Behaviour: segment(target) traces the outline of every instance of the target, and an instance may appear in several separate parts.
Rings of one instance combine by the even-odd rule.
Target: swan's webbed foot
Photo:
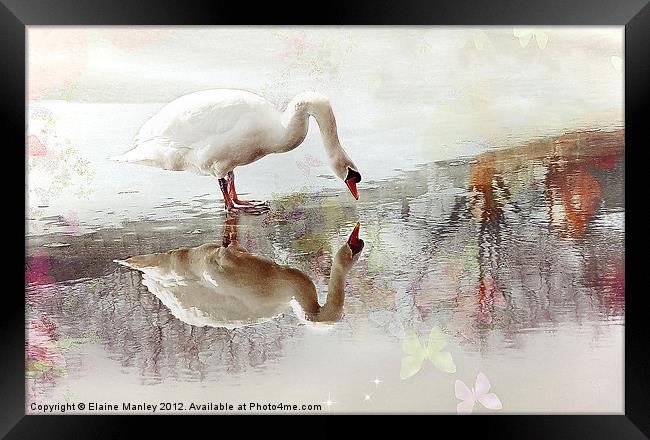
[[[233,201],[231,205],[226,204],[225,209],[229,212],[238,212],[257,215],[263,214],[269,212],[270,208],[267,203],[262,204],[258,205],[252,205],[236,203]]]
[[[226,177],[218,180],[223,194],[225,205],[225,210],[229,212],[239,212],[258,215],[270,211],[269,203],[256,200],[247,201],[239,199],[235,189],[234,178],[234,174],[231,170]]]
[[[269,205],[268,201],[250,200],[243,200],[235,198],[236,199],[233,199],[234,204],[243,206],[264,207],[269,207]]]

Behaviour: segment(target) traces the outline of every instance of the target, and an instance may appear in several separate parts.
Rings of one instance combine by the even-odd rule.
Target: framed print
[[[2,433],[20,439],[46,429],[63,437],[71,429],[89,436],[117,436],[114,415],[444,415],[443,423],[458,424],[451,416],[470,415],[468,427],[507,421],[506,435],[644,438],[650,431],[645,338],[639,260],[628,256],[627,230],[644,215],[628,213],[643,195],[631,198],[629,178],[645,171],[625,171],[646,142],[640,110],[647,100],[649,6],[644,1],[517,5],[507,1],[461,5],[414,3],[347,6],[307,18],[266,5],[243,16],[244,5],[205,2],[123,5],[99,1],[82,3],[3,0],[1,35],[5,57],[2,113],[11,133],[8,151],[24,144],[25,184],[24,297],[8,289],[7,351]]]

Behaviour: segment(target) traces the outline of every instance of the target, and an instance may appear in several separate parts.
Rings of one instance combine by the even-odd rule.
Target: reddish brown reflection
[[[518,212],[517,194],[528,189],[541,186],[546,206],[548,225],[560,240],[576,240],[585,235],[594,216],[603,202],[603,184],[599,179],[599,174],[612,170],[619,164],[624,152],[624,130],[610,132],[591,132],[567,134],[551,140],[533,142],[521,147],[493,151],[479,156],[470,170],[469,177],[470,200],[469,210],[478,227],[478,251],[479,277],[476,288],[478,309],[475,316],[477,322],[490,325],[500,308],[506,308],[507,301],[498,284],[500,242],[506,222],[505,213],[509,211]],[[606,269],[594,267],[593,262],[587,264],[585,270],[587,284],[601,287],[603,304],[611,304],[610,311],[622,313],[624,275],[622,260],[608,261]]]
[[[561,137],[552,143],[547,166],[545,198],[548,210],[549,222],[560,237],[568,239],[581,237],[585,232],[591,218],[598,208],[602,197],[603,188],[592,172],[596,170],[611,170],[617,165],[623,153],[624,141],[622,132],[592,134],[589,136],[579,137],[575,135],[568,135]]]
[[[584,234],[590,219],[598,207],[602,194],[602,189],[597,179],[581,164],[571,163],[563,164],[561,160],[553,158],[549,164],[546,179],[547,188],[545,192],[545,197],[548,209],[549,222],[562,238],[579,238]]]

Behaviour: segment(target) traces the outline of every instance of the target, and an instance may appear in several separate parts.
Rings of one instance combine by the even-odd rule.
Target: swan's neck
[[[317,316],[317,321],[332,322],[336,322],[340,320],[343,314],[343,310],[345,294],[345,283],[349,267],[344,267],[341,265],[333,265],[328,286],[328,295],[325,303],[321,308]]]
[[[317,121],[326,152],[331,162],[338,161],[347,156],[345,152],[342,148],[338,137],[336,121],[334,114],[328,100],[320,95],[308,92],[296,96],[289,104],[282,116],[282,124],[285,129],[284,143],[287,147],[287,151],[296,147],[300,144],[306,135],[308,128],[309,121],[309,116],[313,116]]]
[[[321,306],[318,302],[315,287],[309,278],[305,275],[301,273],[297,273],[301,278],[295,286],[293,292],[293,296],[301,307],[306,320],[314,322],[332,323],[337,322],[341,319],[343,312],[345,293],[345,284],[348,273],[353,265],[353,261],[350,251],[346,244],[345,249],[340,250],[335,257],[332,266],[328,288],[328,292],[325,304]]]

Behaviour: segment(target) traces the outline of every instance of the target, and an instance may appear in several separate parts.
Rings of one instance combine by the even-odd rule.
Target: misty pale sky
[[[28,27],[28,91],[30,100],[76,102],[165,103],[193,91],[220,87],[241,88],[261,94],[280,106],[303,90],[316,90],[329,96],[338,117],[345,116],[348,129],[359,129],[418,126],[434,132],[478,130],[483,140],[505,127],[515,134],[520,126],[545,134],[550,130],[623,126],[623,27],[479,28],[455,27],[44,27]]]

